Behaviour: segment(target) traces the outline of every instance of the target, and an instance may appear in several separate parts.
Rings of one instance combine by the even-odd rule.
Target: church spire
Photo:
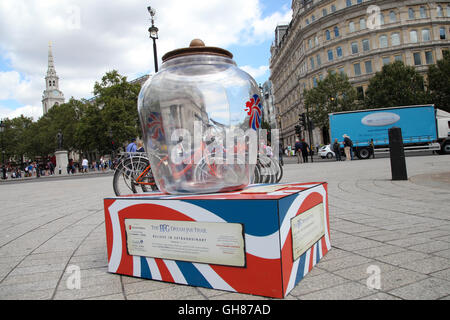
[[[46,90],[44,90],[43,99],[42,101],[43,105],[43,114],[46,114],[51,107],[64,103],[65,99],[63,93],[59,89],[59,78],[56,73],[52,51],[51,41],[49,42],[48,55],[48,67],[47,74],[45,78],[46,84]]]
[[[54,61],[52,53],[52,50],[51,41],[49,41],[48,58],[48,66],[47,77],[54,76],[56,76],[56,71],[54,65]]]

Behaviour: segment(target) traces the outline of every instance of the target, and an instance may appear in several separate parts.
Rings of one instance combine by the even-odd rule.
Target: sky
[[[161,66],[161,57],[167,52],[178,48],[187,47],[192,39],[201,38],[206,45],[224,48],[232,52],[238,67],[249,73],[259,83],[264,83],[269,77],[270,46],[274,40],[274,32],[277,25],[289,23],[292,17],[291,0],[102,0],[0,0],[0,119],[17,117],[22,114],[37,121],[43,114],[42,101],[48,62],[48,46],[51,41],[56,71],[59,78],[59,86],[67,102],[72,96],[76,99],[91,99],[94,85],[106,72],[114,70],[131,80],[146,74],[154,74],[153,44],[148,32],[151,22],[147,6],[156,9],[155,24],[159,29],[157,44],[158,61]]]

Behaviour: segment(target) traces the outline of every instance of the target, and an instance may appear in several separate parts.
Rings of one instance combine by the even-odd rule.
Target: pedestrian
[[[279,145],[279,162],[282,167],[284,165],[283,158],[284,149],[281,143]]]
[[[332,147],[335,154],[336,161],[341,161],[340,144],[341,143],[339,143],[337,138],[336,137]]]
[[[346,161],[348,161],[353,160],[351,154],[351,149],[353,145],[352,141],[348,135],[346,134],[343,135],[344,141],[344,149],[346,157]]]
[[[82,161],[82,167],[83,173],[87,173],[88,171],[88,161],[85,156]]]
[[[144,145],[143,146],[143,141],[141,140],[139,140],[137,144],[136,151],[137,152],[145,152]]]
[[[297,156],[298,164],[302,162],[301,152],[302,148],[302,143],[298,140],[296,140],[294,148],[295,153]]]
[[[370,139],[369,143],[370,151],[374,160],[375,157],[374,150],[374,144],[373,139]]]
[[[309,146],[307,142],[303,139],[302,140],[302,144],[301,149],[303,160],[304,163],[308,163],[308,153],[311,151]]]
[[[270,142],[268,142],[265,148],[265,152],[268,158],[269,156],[270,158],[273,157],[273,152],[272,148],[270,144]]]
[[[136,142],[136,138],[132,138],[131,141],[126,148],[126,152],[136,152],[137,148]]]

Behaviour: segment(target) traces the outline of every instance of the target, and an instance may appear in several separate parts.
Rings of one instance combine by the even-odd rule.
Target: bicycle
[[[113,182],[113,188],[116,196],[126,195],[130,193],[130,191],[135,194],[143,192],[144,193],[158,190],[151,168],[149,159],[146,153],[141,152],[131,153],[121,153],[114,173]]]

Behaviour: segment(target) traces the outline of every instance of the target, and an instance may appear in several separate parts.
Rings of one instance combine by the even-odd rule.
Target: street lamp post
[[[156,12],[155,9],[154,9],[149,6],[148,5],[147,9],[151,16],[151,19],[152,25],[148,30],[150,34],[150,38],[152,38],[153,42],[154,62],[155,69],[155,73],[158,72],[157,53],[156,43],[156,39],[158,39],[158,29],[154,24],[154,17]]]
[[[313,162],[313,154],[312,150],[313,146],[312,135],[311,128],[311,124],[309,116],[309,110],[307,104],[306,106],[306,124],[309,137],[310,147],[310,152],[311,162]]]
[[[6,180],[6,174],[5,157],[4,143],[4,139],[3,137],[6,125],[2,122],[4,121],[0,121],[0,128],[1,138],[2,156],[2,179]]]

